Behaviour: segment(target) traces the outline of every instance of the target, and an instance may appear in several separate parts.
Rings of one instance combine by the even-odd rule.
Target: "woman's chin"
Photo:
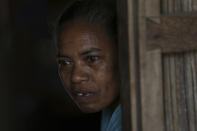
[[[102,109],[91,106],[86,106],[88,105],[84,106],[85,105],[81,106],[83,105],[78,105],[79,109],[84,113],[95,113],[101,111]]]

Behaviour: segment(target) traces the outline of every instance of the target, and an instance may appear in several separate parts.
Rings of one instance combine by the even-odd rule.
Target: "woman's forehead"
[[[89,24],[91,23],[86,23],[82,21],[83,22],[73,23],[67,24],[63,26],[59,34],[59,37],[58,42],[60,47],[65,46],[78,46],[82,48],[82,47],[87,46],[99,46],[104,47],[108,46],[113,43],[112,42],[110,35],[103,29],[97,25]]]

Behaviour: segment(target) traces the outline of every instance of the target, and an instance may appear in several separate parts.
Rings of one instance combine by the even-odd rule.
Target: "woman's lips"
[[[75,100],[80,103],[85,103],[90,102],[95,99],[96,95],[96,93],[94,92],[87,92],[89,91],[83,92],[85,91],[81,92],[77,91],[78,92],[75,91],[71,93],[73,94]]]
[[[94,95],[94,93],[77,93],[77,96],[87,96],[85,97],[89,96]]]

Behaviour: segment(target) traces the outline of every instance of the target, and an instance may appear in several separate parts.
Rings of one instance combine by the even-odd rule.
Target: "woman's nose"
[[[88,74],[86,70],[88,69],[84,69],[86,68],[80,64],[76,64],[78,65],[74,65],[72,72],[72,78],[71,76],[72,82],[72,83],[77,84],[88,80]]]

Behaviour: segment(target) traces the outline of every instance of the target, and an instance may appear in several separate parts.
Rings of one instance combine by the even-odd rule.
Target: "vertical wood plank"
[[[194,95],[193,93],[194,104],[193,102],[194,106],[194,117],[193,115],[194,119],[194,123],[193,123],[195,126],[195,131],[197,128],[197,94],[196,96],[197,90],[197,67],[196,56],[197,52],[193,52],[193,56],[192,69],[192,76],[194,81],[193,82],[193,91]]]
[[[192,131],[196,130],[196,116],[196,108],[194,108],[196,104],[194,104],[196,99],[194,93],[196,89],[194,85],[196,85],[196,78],[194,81],[193,77],[194,78],[196,74],[195,68],[194,55],[186,53],[180,53],[178,54],[164,54],[164,58],[165,58],[163,61],[165,66],[164,69],[164,75],[165,81],[164,86],[165,101],[165,109],[166,131]],[[168,2],[165,1],[167,0],[162,0],[163,2],[168,3],[168,7],[164,6],[163,6],[162,10],[163,14],[172,14],[180,12],[189,12],[193,11],[195,6],[196,0],[168,0]],[[170,114],[170,104],[168,103],[172,103],[173,114]],[[170,80],[166,80],[168,75],[167,73],[169,68],[170,74]],[[167,83],[170,81],[170,85]],[[171,61],[166,61],[169,59]],[[171,98],[170,96],[171,93]]]
[[[196,64],[192,66],[194,70],[193,74],[194,80],[194,93],[196,94],[197,92],[197,52],[195,52],[194,55],[194,64]],[[195,124],[197,127],[197,95],[196,95],[194,95],[194,110],[195,108],[194,112],[195,110],[195,116],[194,114],[195,120]]]
[[[142,108],[142,123],[143,131],[163,131],[163,126],[164,128],[163,121],[163,97],[162,80],[161,73],[162,75],[161,66],[161,51],[159,50],[153,50],[155,51],[150,51],[146,53],[145,62],[146,64],[142,73],[143,76],[142,77],[143,82],[141,85]]]
[[[192,12],[193,10],[193,6],[192,8],[193,2],[193,0],[188,0],[188,12]]]
[[[179,131],[177,125],[178,125],[178,121],[177,108],[177,103],[176,94],[177,96],[176,92],[177,94],[176,89],[176,81],[175,77],[176,79],[175,66],[175,57],[170,57],[169,60],[170,64],[169,62],[170,66],[169,65],[170,70],[170,76],[171,80],[169,81],[171,81],[170,85],[171,83],[171,88],[172,100],[171,98],[172,102],[172,108],[173,112],[172,114],[173,120],[173,124],[172,122],[174,129],[172,130],[177,131]]]
[[[175,1],[173,0],[168,0],[168,9],[167,10],[169,11],[165,12],[168,14],[174,12],[175,12]]]
[[[197,9],[197,0],[192,0],[192,7],[195,12]]]
[[[181,3],[182,5],[181,0],[174,0],[174,12],[180,12],[180,11],[182,8]]]
[[[167,131],[174,131],[174,128],[172,122],[173,124],[173,111],[172,96],[171,83],[170,70],[169,66],[170,68],[170,60],[168,55],[164,56],[163,57],[163,62],[164,66],[163,70],[164,76],[164,100],[165,106],[164,104],[165,110],[165,122],[166,120],[165,129]]]
[[[196,127],[195,120],[196,122],[195,113],[195,105],[194,98],[195,94],[194,89],[194,82],[197,81],[193,78],[195,78],[194,74],[195,76],[195,68],[194,53],[187,53],[189,54],[185,54],[185,63],[184,61],[185,65],[185,83],[186,93],[187,101],[188,113],[189,127],[190,131],[195,131]]]
[[[181,3],[182,7],[182,11],[185,12],[191,12],[193,10],[192,5],[192,0],[183,0],[182,5]]]
[[[183,0],[183,10],[184,12],[188,11],[189,5],[188,7],[189,1],[190,0]]]
[[[158,16],[156,17],[160,16],[160,1],[158,0],[146,0],[145,3],[145,8],[146,12],[145,10],[145,16],[147,17],[151,17],[154,16],[154,17]]]
[[[167,14],[168,10],[168,0],[163,0],[162,2],[161,0],[162,6],[160,10],[161,10],[161,13],[163,13]]]
[[[141,100],[139,93],[140,86],[139,83],[139,67],[138,63],[139,57],[138,53],[137,36],[137,28],[138,25],[136,17],[137,17],[137,1],[135,0],[131,1],[131,0],[126,1],[128,2],[128,23],[129,47],[130,66],[130,72],[131,76],[132,76],[130,80],[131,88],[131,109],[132,127],[132,131],[139,131],[141,130],[140,123],[141,119],[140,98]]]
[[[132,106],[131,102],[131,96],[132,98],[132,99],[136,100],[134,91],[135,92],[136,87],[135,78],[135,72],[132,71],[135,70],[135,53],[131,56],[133,56],[130,60],[129,55],[129,38],[128,33],[129,35],[128,28],[128,24],[132,24],[133,23],[128,23],[128,9],[127,0],[117,0],[117,4],[118,24],[118,33],[119,39],[118,37],[119,43],[119,64],[121,80],[121,101],[122,107],[121,105],[122,111],[122,130],[126,131],[130,131],[131,129],[132,124],[131,119],[132,118],[131,113],[131,104],[133,109],[135,109],[134,105],[135,103]],[[131,65],[130,65],[129,61],[132,61]],[[130,80],[130,75],[133,76]],[[131,72],[129,72],[130,70],[131,67]],[[131,86],[130,84],[131,81]]]
[[[146,34],[145,36],[146,28],[145,18],[148,17],[159,17],[160,15],[160,1],[156,0],[139,0],[139,10],[138,8],[139,15],[139,19],[138,17],[139,23],[139,36],[140,58],[140,74],[141,82],[140,80],[141,94],[141,99],[142,129],[144,131],[163,131],[164,127],[163,120],[163,98],[162,77],[162,73],[161,52],[162,51],[158,50],[147,51],[146,46]]]
[[[197,92],[197,51],[196,53],[195,51],[194,56],[195,65],[193,65],[193,69],[195,69],[195,72],[193,72],[193,76],[195,80],[194,83],[194,93],[196,94]],[[195,113],[195,125],[197,125],[197,95],[195,95],[194,94],[194,99]]]
[[[175,75],[176,80],[176,84],[177,96],[176,95],[177,103],[177,111],[178,123],[177,127],[179,131],[189,131],[188,124],[188,114],[187,116],[188,110],[186,106],[186,98],[185,83],[184,74],[185,76],[184,71],[184,54],[176,54],[175,59],[176,60],[175,63],[176,70],[175,68],[176,73],[176,77]]]

